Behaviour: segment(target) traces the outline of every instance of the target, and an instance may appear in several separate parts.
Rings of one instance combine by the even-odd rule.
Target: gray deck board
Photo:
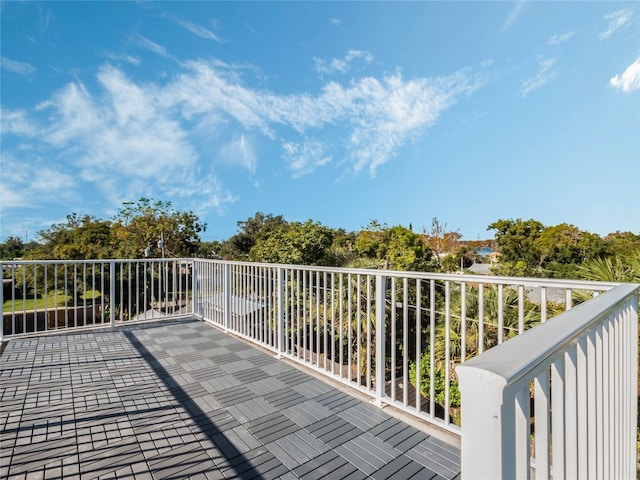
[[[0,478],[96,478],[221,480],[226,479],[360,479],[459,478],[460,462],[459,450],[359,399],[311,375],[205,323],[191,319],[129,325],[113,330],[98,330],[10,340],[0,357]]]

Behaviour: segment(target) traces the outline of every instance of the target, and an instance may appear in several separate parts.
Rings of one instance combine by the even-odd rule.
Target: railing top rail
[[[584,332],[605,316],[638,293],[640,285],[636,284],[623,284],[575,307],[530,330],[502,344],[492,348],[460,365],[457,369],[473,369],[485,371],[503,379],[506,385],[515,383],[529,372],[534,371],[579,337]]]
[[[123,263],[178,262],[190,263],[195,261],[213,263],[270,268],[277,268],[334,273],[356,274],[373,276],[382,275],[389,277],[458,282],[456,283],[480,283],[494,285],[504,285],[521,286],[529,288],[538,288],[543,287],[565,289],[582,289],[592,291],[606,291],[616,287],[620,283],[578,280],[496,276],[465,274],[450,274],[426,272],[363,269],[283,264],[277,264],[192,258],[155,258],[125,259],[58,260],[53,259],[43,260],[4,260],[0,262],[0,266],[4,269],[26,265],[36,265],[47,264],[51,265],[78,264],[97,264],[114,262]]]
[[[58,260],[54,259],[40,260],[4,260],[0,261],[0,266],[3,268],[9,268],[13,266],[34,265],[40,265],[45,264],[49,265],[80,264],[97,264],[114,262],[121,263],[142,263],[159,262],[180,262],[189,263],[193,262],[194,258],[161,258],[156,257],[152,258],[124,259],[96,259],[74,260]]]
[[[358,268],[350,268],[281,264],[203,259],[194,259],[194,260],[225,264],[251,266],[270,268],[276,268],[339,273],[369,275],[383,275],[387,277],[422,279],[430,279],[463,283],[475,283],[522,286],[532,288],[544,287],[566,289],[580,289],[600,291],[605,291],[617,287],[621,283],[611,282],[603,282],[583,280],[557,279],[543,278],[512,277],[466,274],[449,274],[429,272],[385,270],[378,270]]]

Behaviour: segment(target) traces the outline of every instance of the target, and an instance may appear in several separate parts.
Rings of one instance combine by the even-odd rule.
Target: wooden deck
[[[114,331],[102,330],[10,340],[0,357],[0,478],[163,479],[343,479],[459,479],[460,450],[362,400],[302,370],[198,320],[169,320],[160,322],[132,325]]]

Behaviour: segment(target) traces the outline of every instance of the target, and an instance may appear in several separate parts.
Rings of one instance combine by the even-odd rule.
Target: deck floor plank
[[[229,479],[340,479],[435,478],[452,480],[460,477],[460,450],[404,422],[334,386],[239,339],[198,320],[184,319],[129,325],[113,330],[96,330],[10,340],[0,356],[0,445],[2,449],[0,471],[2,478],[95,478],[224,480]]]

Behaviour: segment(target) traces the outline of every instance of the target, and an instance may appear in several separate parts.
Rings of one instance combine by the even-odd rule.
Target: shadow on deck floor
[[[458,478],[460,470],[459,450],[425,433],[267,353],[195,319],[130,325],[114,331],[102,330],[10,340],[0,358],[0,478],[221,479],[343,479],[427,479]]]

